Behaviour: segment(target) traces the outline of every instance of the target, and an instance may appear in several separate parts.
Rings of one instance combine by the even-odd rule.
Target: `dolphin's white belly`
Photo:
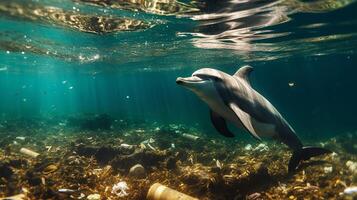
[[[226,105],[224,103],[219,95],[215,89],[214,90],[210,90],[207,96],[206,95],[204,96],[199,95],[202,100],[207,103],[210,108],[216,113],[228,121],[232,122],[234,125],[240,128],[244,128],[239,119],[233,111]]]
[[[276,135],[277,134],[276,130],[276,126],[273,124],[262,123],[253,118],[252,119],[252,123],[253,127],[257,134],[261,137],[272,137]]]

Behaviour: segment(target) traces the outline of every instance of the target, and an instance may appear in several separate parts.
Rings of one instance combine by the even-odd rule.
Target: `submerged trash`
[[[201,138],[199,137],[198,136],[186,133],[185,133],[181,135],[184,136],[182,137],[195,141]]]
[[[253,149],[251,144],[247,144],[244,148],[245,150],[249,151]]]
[[[268,146],[266,145],[267,144],[261,143],[255,148],[253,149],[256,151],[265,151],[269,150]]]
[[[71,189],[67,189],[63,188],[65,189],[58,189],[58,192],[63,193],[73,193],[77,191]]]
[[[259,193],[254,193],[249,195],[245,198],[248,200],[257,200],[262,199],[261,196],[261,194]]]
[[[198,199],[185,194],[177,191],[165,186],[160,184],[161,183],[154,183],[150,188],[147,194],[147,199],[150,200],[176,200],[180,199],[185,200],[198,200]]]
[[[87,198],[89,200],[101,200],[101,195],[99,194],[90,194],[92,195],[88,195]]]
[[[123,143],[124,144],[120,144],[120,147],[127,149],[133,149],[134,147],[134,145],[131,145]]]
[[[345,188],[344,192],[343,193],[347,195],[355,195],[356,194],[357,196],[357,186],[350,186],[352,187]]]
[[[140,143],[141,146],[145,148],[148,147],[152,150],[155,151],[156,151],[158,150],[151,145],[151,144],[155,142],[156,141],[152,138],[149,139],[144,141]]]
[[[129,176],[137,178],[145,178],[146,174],[145,168],[140,164],[138,164],[134,165],[134,166],[130,168],[129,172]]]
[[[21,148],[20,151],[22,153],[31,157],[35,158],[39,156],[40,154],[29,149],[25,148]]]
[[[329,167],[324,167],[324,173],[331,173],[333,171],[333,167],[331,166]]]
[[[58,170],[58,167],[56,165],[52,164],[49,165],[43,169],[42,173],[45,175],[47,175],[54,172]]]
[[[6,127],[20,127],[22,123],[11,124],[7,122],[0,121],[3,126],[0,130],[0,148],[0,197],[21,193],[27,195],[29,199],[87,199],[87,197],[97,199],[99,194],[101,199],[124,199],[141,200],[145,198],[151,185],[158,182],[190,196],[190,198],[205,199],[287,199],[291,196],[295,199],[311,198],[322,199],[353,199],[348,190],[344,194],[344,189],[355,184],[354,176],[346,165],[351,166],[356,162],[353,155],[345,154],[340,144],[333,141],[325,142],[327,147],[335,148],[340,155],[336,161],[328,155],[329,162],[321,166],[312,164],[306,171],[299,171],[291,177],[286,174],[286,162],[277,158],[290,156],[290,152],[278,144],[268,142],[270,152],[262,154],[259,150],[254,150],[260,143],[248,145],[244,140],[239,142],[233,152],[230,141],[207,137],[202,138],[196,142],[182,136],[183,133],[202,134],[192,128],[179,127],[180,133],[175,132],[163,125],[158,133],[152,131],[159,124],[134,124],[125,128],[116,126],[110,131],[101,132],[85,131],[79,131],[70,126],[59,126],[57,121],[51,121],[55,128],[45,127],[45,122],[31,129],[32,122],[17,131],[17,136],[27,136],[25,141],[32,142],[26,146],[13,146],[14,136],[7,136],[8,131]],[[36,159],[28,159],[21,153],[12,151],[23,147],[32,148],[42,154]],[[145,141],[147,149],[138,147],[141,141]],[[28,137],[27,130],[40,134]],[[158,150],[153,152],[147,143]],[[143,130],[143,133],[135,133],[137,129]],[[253,150],[249,152],[245,150],[247,146]],[[12,192],[12,184],[18,189]],[[25,186],[29,192],[24,191]],[[22,140],[16,140],[20,144]],[[5,152],[15,152],[10,154]]]
[[[223,164],[217,159],[213,159],[214,162],[215,160],[216,167],[220,169],[222,169],[223,168]]]
[[[16,137],[15,139],[24,141],[26,138],[21,136]]]
[[[123,197],[128,195],[127,191],[129,188],[126,182],[124,181],[122,181],[118,183],[113,186],[112,189],[111,193],[117,195],[119,197]]]
[[[349,171],[351,171],[353,173],[357,173],[357,162],[354,162],[349,160],[349,161],[346,162],[346,166],[348,167]]]
[[[0,198],[0,200],[25,200],[26,198],[27,197],[23,194],[19,194],[17,195],[12,196],[8,197]]]

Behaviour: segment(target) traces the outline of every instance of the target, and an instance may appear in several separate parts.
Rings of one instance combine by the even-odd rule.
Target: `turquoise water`
[[[283,1],[272,2],[258,1],[237,3],[191,2],[180,3],[173,1],[157,8],[138,4],[122,4],[109,1],[108,5],[97,5],[82,1],[31,1],[27,3],[20,1],[1,1],[0,34],[0,109],[2,118],[65,116],[86,113],[106,113],[119,118],[131,118],[169,123],[176,122],[200,127],[209,132],[214,131],[209,122],[207,107],[193,94],[175,85],[176,77],[189,75],[198,68],[211,67],[233,74],[241,65],[250,64],[256,69],[252,77],[252,84],[275,105],[301,135],[314,137],[330,135],[356,130],[355,115],[357,108],[355,104],[357,99],[355,77],[356,71],[357,23],[354,11],[357,7],[354,1]],[[124,18],[141,21],[139,25],[120,27],[118,20]],[[294,87],[289,87],[289,83],[294,83]],[[119,28],[112,28],[117,24]]]
[[[357,4],[355,0],[283,0],[279,1],[253,0],[85,0],[1,0],[0,5],[0,198],[21,194],[21,199],[89,199],[90,195],[102,195],[98,199],[145,199],[151,185],[157,182],[203,200],[227,199],[356,199],[356,177],[357,93],[356,77],[357,71]],[[334,152],[301,162],[294,174],[288,173],[288,163],[292,153],[286,146],[267,140],[261,143],[242,130],[229,125],[236,138],[226,138],[217,133],[210,121],[208,106],[193,93],[176,84],[176,77],[187,77],[200,68],[209,67],[233,74],[243,65],[250,65],[255,68],[250,81],[253,87],[270,101],[293,127],[304,144],[327,148]],[[295,159],[303,159],[301,154],[307,153],[319,155],[330,151],[314,148],[301,150],[294,150]],[[117,183],[128,184],[128,194],[122,198],[114,191]],[[145,172],[136,177],[130,173],[140,163]]]

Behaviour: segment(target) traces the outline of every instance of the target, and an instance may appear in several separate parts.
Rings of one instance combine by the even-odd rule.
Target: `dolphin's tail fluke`
[[[316,147],[303,147],[302,149],[294,151],[289,162],[288,169],[289,172],[292,172],[296,170],[300,162],[300,161],[309,159],[312,157],[318,156],[324,154],[331,153],[333,152],[329,150],[324,148]]]

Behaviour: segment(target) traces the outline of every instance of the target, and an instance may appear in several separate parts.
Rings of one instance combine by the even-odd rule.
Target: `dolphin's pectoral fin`
[[[252,136],[258,140],[261,141],[261,139],[256,132],[252,124],[252,120],[251,116],[239,108],[236,104],[232,103],[229,103],[229,106],[234,112],[240,120],[241,121],[243,125]]]
[[[211,109],[210,112],[211,121],[217,131],[221,134],[226,137],[234,137],[234,134],[228,130],[227,125],[225,119],[213,111]]]

